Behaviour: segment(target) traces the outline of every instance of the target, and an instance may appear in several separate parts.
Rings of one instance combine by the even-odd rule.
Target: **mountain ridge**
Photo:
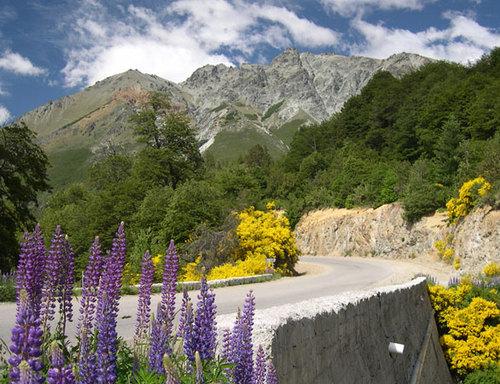
[[[433,60],[415,54],[405,53],[394,54],[386,59],[377,59],[358,56],[351,57],[332,54],[316,54],[287,49],[267,64],[242,64],[238,67],[229,67],[225,65],[206,65],[195,70],[185,81],[178,84],[164,79],[156,75],[144,74],[136,70],[130,70],[101,80],[79,92],[45,104],[19,118],[36,132],[39,140],[49,154],[76,148],[87,148],[89,160],[111,146],[120,147],[127,151],[133,151],[137,146],[128,118],[146,102],[148,91],[167,92],[173,104],[186,111],[192,120],[203,152],[212,153],[216,158],[224,160],[234,159],[256,143],[268,145],[272,155],[276,157],[286,152],[294,132],[302,125],[321,122],[340,110],[346,100],[359,92],[377,71],[386,70],[398,77],[415,70]]]

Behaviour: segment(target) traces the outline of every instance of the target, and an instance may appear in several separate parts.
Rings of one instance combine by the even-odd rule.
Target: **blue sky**
[[[205,64],[237,65],[243,62],[258,63],[268,62],[286,47],[294,47],[302,51],[329,52],[345,55],[360,55],[383,58],[402,51],[418,53],[430,57],[465,63],[473,62],[492,48],[500,45],[500,0],[275,0],[261,1],[239,0],[147,0],[135,1],[113,0],[2,0],[0,4],[0,124],[51,100],[73,93],[106,77],[133,68],[177,82],[184,80],[197,68]]]

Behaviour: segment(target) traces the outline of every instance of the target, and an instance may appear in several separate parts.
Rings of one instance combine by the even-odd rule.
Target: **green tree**
[[[37,196],[40,192],[49,190],[47,178],[47,170],[48,160],[41,148],[35,142],[35,134],[23,123],[0,127],[0,241],[2,245],[0,253],[0,270],[7,271],[15,266],[18,251],[17,236],[18,231],[27,229],[32,225],[34,220],[32,208],[37,205]]]
[[[139,172],[147,172],[164,185],[171,185],[175,188],[177,184],[193,176],[199,172],[203,164],[203,160],[199,151],[197,141],[189,120],[185,113],[175,110],[171,106],[167,96],[161,93],[155,92],[150,95],[149,100],[142,110],[133,115],[130,119],[134,126],[134,131],[140,142],[146,143],[147,147],[140,153],[137,165]],[[151,165],[154,168],[148,169]]]

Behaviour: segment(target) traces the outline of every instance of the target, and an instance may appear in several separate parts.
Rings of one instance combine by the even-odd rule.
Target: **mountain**
[[[228,67],[224,65],[207,65],[198,69],[184,83],[176,84],[156,76],[132,70],[102,80],[78,93],[48,103],[28,113],[21,118],[32,129],[37,132],[39,140],[48,153],[53,165],[51,176],[55,184],[62,184],[75,179],[87,162],[104,151],[111,151],[122,147],[129,152],[137,147],[128,118],[143,105],[149,91],[159,91],[167,93],[174,104],[186,110],[190,116],[197,131],[202,151],[222,160],[235,159],[256,143],[266,144],[272,155],[276,157],[286,152],[294,132],[302,125],[323,121],[334,113],[339,111],[346,100],[357,94],[377,71],[386,70],[399,78],[432,60],[418,55],[405,53],[397,54],[383,60],[363,57],[348,57],[332,54],[320,54],[302,53],[289,48],[267,65],[253,64],[243,64],[239,67]]]

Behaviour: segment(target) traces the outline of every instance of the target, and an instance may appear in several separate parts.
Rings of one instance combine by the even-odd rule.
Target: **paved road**
[[[255,293],[257,308],[266,308],[282,304],[291,304],[310,299],[335,294],[346,291],[370,288],[393,274],[393,269],[390,262],[381,263],[375,259],[359,260],[354,260],[346,258],[326,258],[302,257],[301,261],[309,272],[302,276],[291,278],[284,278],[274,281],[263,283],[220,288],[215,289],[216,295],[216,302],[219,314],[224,314],[236,312],[237,308],[241,307],[245,296],[250,289]],[[128,339],[132,336],[134,328],[137,296],[126,296],[121,299],[118,326],[118,334]],[[0,304],[0,338],[7,341],[10,337],[10,330],[15,318],[15,304]],[[154,295],[152,302],[155,308],[160,299],[160,295]],[[189,293],[194,300],[197,292],[193,291]],[[177,299],[180,304],[180,294]]]

